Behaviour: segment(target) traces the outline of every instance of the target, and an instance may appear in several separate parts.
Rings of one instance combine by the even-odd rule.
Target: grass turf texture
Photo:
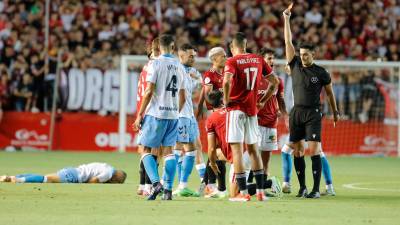
[[[22,152],[12,153],[0,152],[0,174],[37,173],[50,173],[67,166],[74,166],[84,163],[98,161],[110,163],[116,167],[126,170],[128,174],[127,182],[123,185],[81,184],[18,184],[0,183],[0,224],[9,225],[28,224],[32,225],[55,224],[59,225],[70,224],[161,224],[165,225],[174,224],[230,224],[287,224],[306,225],[322,224],[326,225],[335,224],[380,224],[400,224],[399,214],[400,210],[400,160],[396,158],[367,158],[333,157],[329,158],[332,169],[337,196],[318,199],[300,199],[294,197],[295,193],[279,198],[274,198],[267,202],[258,202],[240,203],[224,200],[197,198],[177,198],[173,201],[165,202],[158,200],[150,202],[136,195],[138,179],[138,166],[139,158],[137,154],[99,153],[86,153],[46,152],[30,153]],[[273,156],[271,164],[271,172],[281,177],[280,156]],[[307,187],[312,188],[311,163],[307,158]],[[194,170],[189,186],[196,190],[200,180]],[[294,173],[292,179],[294,185],[292,191],[297,192],[297,179]],[[359,183],[352,187],[365,189],[348,189],[343,184]],[[321,190],[325,190],[322,178]]]

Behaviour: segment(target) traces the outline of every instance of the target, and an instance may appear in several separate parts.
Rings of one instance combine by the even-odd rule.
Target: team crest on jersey
[[[206,84],[209,84],[210,82],[210,78],[208,77],[207,76],[204,80],[205,85]]]
[[[275,141],[277,139],[275,135],[270,135],[269,138],[270,141]]]
[[[318,82],[318,78],[316,77],[312,77],[311,80],[311,82],[315,84],[316,83]]]

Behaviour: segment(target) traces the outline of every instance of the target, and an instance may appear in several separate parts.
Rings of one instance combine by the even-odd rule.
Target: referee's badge
[[[311,82],[315,84],[316,83],[318,82],[318,78],[316,77],[312,77],[311,80]]]

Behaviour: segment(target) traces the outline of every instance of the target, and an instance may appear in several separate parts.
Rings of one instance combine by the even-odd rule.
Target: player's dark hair
[[[245,34],[241,32],[237,32],[236,35],[235,33],[232,39],[232,42],[236,44],[237,46],[242,47],[244,48],[246,44],[247,41],[246,36]]]
[[[315,49],[315,45],[311,43],[304,42],[299,44],[299,49],[306,49],[312,51],[316,50]]]
[[[154,38],[150,43],[148,43],[146,50],[148,58],[150,59],[152,54],[154,53],[154,50],[158,50],[159,52],[159,37]]]
[[[173,42],[174,44],[174,39],[172,35],[166,34],[161,34],[159,38],[159,42],[160,46],[165,47],[169,47]]]
[[[258,54],[264,57],[268,54],[273,55],[275,55],[275,50],[265,47],[262,47],[258,52]]]
[[[197,50],[194,46],[189,43],[184,43],[186,44],[182,44],[179,48],[180,51],[184,51],[191,50],[197,51]]]
[[[212,108],[217,108],[221,106],[222,105],[222,101],[223,93],[221,91],[217,90],[215,90],[211,91],[208,95],[208,97],[209,103],[214,107]]]

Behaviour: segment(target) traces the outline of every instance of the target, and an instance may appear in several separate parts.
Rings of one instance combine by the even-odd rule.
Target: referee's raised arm
[[[291,3],[285,10],[283,13],[284,21],[284,37],[285,41],[286,57],[287,62],[290,63],[295,55],[295,49],[292,42],[292,34],[290,28],[290,23],[291,9],[293,5],[293,3]]]

